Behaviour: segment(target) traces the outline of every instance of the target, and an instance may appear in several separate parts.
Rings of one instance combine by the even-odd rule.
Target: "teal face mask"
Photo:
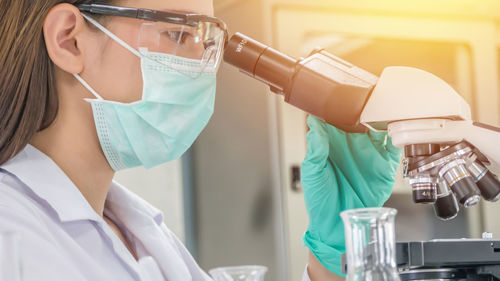
[[[178,158],[190,147],[207,124],[213,112],[215,99],[216,83],[216,70],[203,70],[198,67],[199,62],[166,54],[149,52],[145,50],[137,51],[124,42],[91,18],[85,16],[88,20],[118,43],[141,58],[141,65],[143,80],[143,94],[141,100],[130,104],[103,100],[97,92],[78,75],[73,76],[98,99],[86,99],[92,106],[95,124],[102,149],[110,165],[115,171],[138,166],[150,168]]]

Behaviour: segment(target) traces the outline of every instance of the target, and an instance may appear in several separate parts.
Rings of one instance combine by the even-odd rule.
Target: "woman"
[[[162,214],[143,200],[112,181],[115,171],[136,166],[152,167],[180,157],[193,142],[207,123],[213,111],[215,92],[215,77],[224,43],[227,37],[224,23],[213,17],[212,1],[206,0],[144,0],[126,1],[0,0],[0,232],[14,232],[21,236],[24,280],[170,280],[210,280],[175,236],[162,222]],[[303,280],[336,280],[340,272],[339,257],[343,250],[343,229],[339,217],[340,211],[351,208],[379,206],[390,196],[394,173],[399,161],[399,151],[391,146],[384,134],[346,134],[311,116],[309,122],[308,153],[303,165],[303,182],[310,223],[303,242],[311,249],[310,261]]]

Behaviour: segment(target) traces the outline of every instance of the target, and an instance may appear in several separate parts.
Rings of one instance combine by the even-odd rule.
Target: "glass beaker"
[[[365,209],[356,209],[342,212],[341,216],[344,222],[347,260],[347,281],[400,281],[395,259],[395,233],[394,222],[397,210],[389,208],[367,208]]]
[[[234,267],[221,267],[210,270],[209,273],[215,281],[264,281],[264,276],[267,271],[267,267],[263,266],[236,266]]]

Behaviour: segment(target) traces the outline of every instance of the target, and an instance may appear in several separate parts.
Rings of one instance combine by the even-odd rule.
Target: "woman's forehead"
[[[213,16],[213,1],[211,0],[149,0],[125,0],[123,1],[119,1],[118,4],[124,6],[136,8],[140,8],[151,9],[155,10],[176,12],[183,13],[192,13]]]

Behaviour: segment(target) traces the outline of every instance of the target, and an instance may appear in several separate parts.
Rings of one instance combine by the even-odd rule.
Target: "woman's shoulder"
[[[39,197],[25,184],[15,176],[0,169],[0,233],[16,233],[32,242],[36,240],[39,245],[54,245],[55,241],[51,229],[54,225],[54,216],[47,207],[48,203]]]
[[[24,271],[26,280],[84,280],[70,259],[60,246],[58,241],[51,231],[50,224],[44,222],[44,218],[50,218],[43,210],[43,202],[35,200],[33,195],[25,185],[14,176],[4,172],[0,169],[0,233],[11,233],[15,235],[19,238],[19,242],[18,246],[23,258],[23,266],[30,269]],[[54,270],[53,264],[58,264],[58,270]]]
[[[0,170],[0,206],[8,206],[12,207],[19,206],[19,202],[26,201],[26,194],[24,194],[23,189],[22,183],[13,176],[6,172]]]
[[[0,219],[13,216],[25,219],[32,219],[33,221],[37,221],[37,213],[36,202],[24,184],[13,176],[5,172],[0,169]]]

